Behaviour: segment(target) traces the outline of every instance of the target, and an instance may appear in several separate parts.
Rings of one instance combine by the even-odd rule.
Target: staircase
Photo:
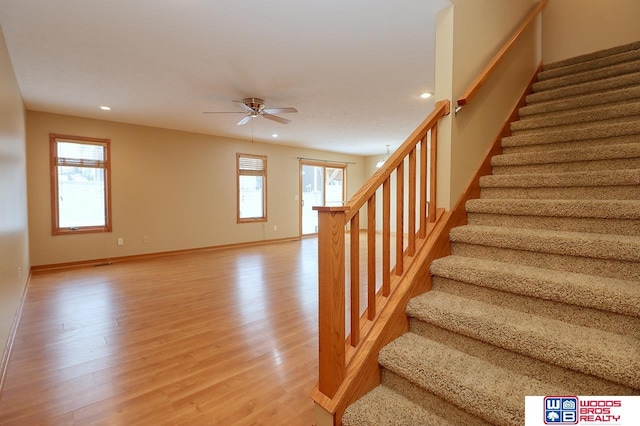
[[[480,179],[481,198],[467,202],[468,225],[451,230],[452,255],[432,262],[433,290],[410,300],[407,309],[411,330],[385,347],[379,355],[383,383],[348,408],[343,417],[343,425],[524,425],[524,395],[640,395],[640,42],[546,65],[520,113],[520,120],[512,124],[513,135],[502,140],[503,154],[492,158],[493,174]]]

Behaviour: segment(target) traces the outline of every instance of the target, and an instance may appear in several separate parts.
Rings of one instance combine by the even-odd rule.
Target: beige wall
[[[453,116],[453,110],[455,106],[453,91],[453,57],[454,7],[451,6],[439,12],[436,18],[435,90],[435,101],[447,100],[451,102],[451,113],[440,120],[438,125],[437,168],[437,207],[448,209],[453,205],[450,192],[451,184],[451,139]]]
[[[25,111],[21,95],[9,57],[4,37],[0,29],[0,355],[4,353],[14,318],[20,303],[30,267],[28,239],[26,162],[25,147]]]
[[[298,202],[295,197],[299,190],[297,156],[357,163],[348,167],[347,177],[349,197],[364,181],[364,158],[211,136],[97,120],[29,111],[27,115],[27,146],[29,189],[29,217],[32,265],[44,265],[123,256],[295,237],[299,236]],[[51,222],[48,136],[50,132],[111,139],[113,233],[51,236]],[[268,223],[236,224],[236,156],[238,152],[268,156]],[[124,246],[117,246],[116,238],[124,238]],[[149,243],[142,242],[144,235],[149,237]]]
[[[636,0],[550,0],[543,12],[543,33],[542,42],[544,63],[549,63],[603,49],[633,42],[640,40],[640,1]]]
[[[443,121],[440,130],[439,161],[439,205],[448,208],[453,206],[465,188],[517,102],[540,61],[539,27],[535,23],[524,34],[469,104],[462,109],[456,117],[452,114]],[[452,99],[452,110],[456,101],[511,35],[523,19],[535,5],[538,0],[491,0],[480,2],[476,0],[451,0],[452,7],[442,11],[438,17],[436,60],[436,99]]]

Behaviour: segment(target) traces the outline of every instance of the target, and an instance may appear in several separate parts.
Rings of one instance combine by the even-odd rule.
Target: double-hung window
[[[50,134],[51,187],[52,199],[52,235],[91,232],[110,232],[112,228],[110,202],[110,140],[102,139],[54,134]]]
[[[267,216],[266,202],[267,198],[267,157],[247,154],[237,154],[237,163],[238,215],[237,219],[238,223],[262,221],[267,221]]]

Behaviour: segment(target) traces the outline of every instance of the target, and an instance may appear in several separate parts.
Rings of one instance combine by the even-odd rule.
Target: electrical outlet
[[[275,231],[279,230],[278,229],[277,225],[274,225],[273,230]]]
[[[149,243],[149,237],[148,235],[144,235],[143,238],[143,243]]]
[[[121,246],[124,245],[124,239],[122,238],[118,238],[117,241],[117,245]]]
[[[22,268],[20,267],[17,268],[18,272],[18,277],[19,279],[22,278]]]

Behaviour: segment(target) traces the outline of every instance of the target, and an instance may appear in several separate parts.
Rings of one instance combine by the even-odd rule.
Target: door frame
[[[343,185],[342,192],[343,204],[346,203],[347,185],[347,163],[336,162],[317,160],[299,159],[299,171],[298,175],[299,179],[298,204],[299,210],[299,236],[302,238],[317,235],[317,233],[313,233],[303,234],[303,180],[302,176],[303,166],[311,166],[323,168],[323,205],[326,205],[326,184],[325,180],[326,176],[326,168],[339,168],[343,170]]]

